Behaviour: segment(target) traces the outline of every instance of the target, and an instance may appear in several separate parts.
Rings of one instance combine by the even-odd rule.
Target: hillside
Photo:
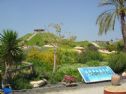
[[[29,33],[25,35],[20,38],[24,43],[25,45],[34,46],[32,45],[42,46],[46,44],[48,44],[48,40],[50,39],[54,39],[58,38],[55,34],[48,32],[40,33],[42,32],[38,32],[36,33]],[[68,39],[63,39],[62,44],[60,46],[64,48],[72,48],[77,46],[86,47],[91,43],[87,41],[78,41],[80,42],[75,41],[71,41]]]
[[[42,46],[48,43],[48,39],[50,38],[53,39],[57,37],[57,36],[52,33],[48,32],[41,33],[39,32],[37,33],[31,33],[27,34],[22,37],[21,36],[21,40],[25,42],[26,45],[31,45],[29,46],[35,45]]]
[[[20,38],[22,41],[23,39],[23,41],[28,39],[32,34],[33,33],[29,33],[25,35]]]

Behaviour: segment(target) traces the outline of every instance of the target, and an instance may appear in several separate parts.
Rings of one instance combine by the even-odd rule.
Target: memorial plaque
[[[96,82],[103,81],[111,80],[112,75],[115,74],[112,69],[108,66],[102,66],[98,67],[90,67],[78,68],[79,71],[81,75],[85,82],[86,83]]]

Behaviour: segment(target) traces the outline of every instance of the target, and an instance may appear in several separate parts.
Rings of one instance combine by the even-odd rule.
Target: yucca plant
[[[8,80],[7,79],[9,76],[10,78],[10,75],[8,71],[11,69],[12,69],[12,67],[16,65],[16,63],[22,60],[23,52],[19,46],[19,42],[18,37],[16,32],[11,30],[4,30],[3,33],[0,34],[0,44],[1,42],[0,49],[0,60],[2,64],[3,65],[5,66],[4,71],[4,79]]]

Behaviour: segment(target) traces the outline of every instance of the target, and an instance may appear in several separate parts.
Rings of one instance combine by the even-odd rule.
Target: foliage
[[[48,32],[43,32],[45,33],[39,33],[34,36],[31,40],[27,41],[28,38],[33,35],[32,33],[24,35],[24,36],[20,38],[23,42],[24,40],[24,45],[28,45],[33,46],[33,45],[42,46],[46,44],[50,44],[49,43],[51,39],[55,40],[57,39],[55,38],[60,39],[58,36],[52,33]],[[75,47],[76,46],[86,47],[89,45],[87,44],[91,44],[87,41],[82,41],[76,42],[73,40],[71,40],[71,37],[74,37],[72,36],[69,37],[65,39],[62,39],[62,42],[60,43],[60,47],[67,48]]]
[[[109,65],[116,73],[120,73],[124,71],[126,68],[126,53],[115,53],[117,54],[113,54],[110,59],[109,61]]]
[[[102,3],[101,1],[100,6],[104,6],[111,7],[109,6],[113,7],[113,9],[109,9],[105,11],[101,14],[99,15],[96,22],[98,25],[99,29],[99,33],[100,35],[104,33],[106,34],[109,30],[110,31],[114,30],[117,17],[119,20],[121,25],[121,29],[124,45],[124,50],[126,50],[126,33],[125,24],[126,10],[126,0],[102,0]]]
[[[108,62],[111,57],[111,54],[106,54],[102,53],[103,61],[104,61]]]
[[[63,39],[62,42],[61,47],[66,48],[71,48],[76,46],[76,44],[72,41],[68,39]]]
[[[123,41],[121,40],[122,41],[118,41],[113,44],[116,46],[116,49],[118,52],[123,51],[124,45]]]
[[[1,50],[0,55],[2,60],[8,64],[10,64],[17,63],[17,62],[22,60],[23,52],[21,48],[20,48],[18,44],[19,42],[19,40],[17,38],[17,33],[11,30],[4,30],[2,34],[0,36],[0,40],[1,44],[0,49]]]
[[[114,6],[114,9],[110,9],[104,12],[100,15],[99,16],[97,19],[97,20],[96,24],[97,23],[99,27],[99,34],[106,33],[108,32],[106,31],[109,31],[114,30],[115,22],[117,16],[118,18],[124,13],[125,16],[125,8],[126,10],[125,2],[126,4],[125,0],[108,0],[104,1],[102,0],[102,3],[101,1],[100,6]]]
[[[57,60],[61,63],[60,64],[73,63],[79,62],[76,60],[78,60],[78,56],[77,52],[73,51],[75,50],[67,49],[59,49],[58,52],[57,56],[59,60]]]
[[[60,82],[62,81],[65,75],[69,75],[75,77],[77,81],[81,81],[82,78],[81,77],[77,69],[79,67],[86,67],[86,65],[82,64],[62,64],[56,72],[55,74],[49,75],[51,76],[49,80],[50,80],[51,83],[55,83]]]
[[[94,66],[100,66],[100,64],[101,62],[94,60],[95,61],[90,61],[86,62],[87,65],[91,67]]]
[[[80,54],[79,59],[79,63],[86,63],[86,62],[94,60],[101,61],[103,60],[103,58],[101,54],[102,53],[97,52],[99,51],[90,50],[86,50],[86,51]]]
[[[27,61],[34,59],[40,60],[41,62],[49,64],[53,64],[53,50],[52,49],[44,50],[46,51],[35,49],[37,48],[33,48],[29,50],[27,54]],[[57,63],[61,64],[68,63],[74,63],[78,62],[78,53],[71,49],[58,49],[57,52]]]
[[[96,41],[94,42],[100,46],[100,48],[106,48],[106,47],[108,43],[108,41]]]
[[[32,36],[32,33],[29,33],[25,35],[20,38],[20,40],[25,41],[31,36]]]
[[[33,87],[28,83],[30,83],[28,79],[20,77],[17,77],[17,78],[13,80],[12,88],[17,90],[22,89],[29,89]]]
[[[39,78],[43,75],[49,74],[47,73],[52,71],[52,65],[51,65],[47,63],[43,63],[42,61],[35,59],[30,60],[32,61],[28,61],[32,63],[34,67],[35,75],[34,74],[35,78],[34,76],[35,79],[41,79]]]
[[[44,51],[42,49],[42,51],[35,48],[33,48],[29,50],[27,54],[27,61],[30,61],[35,59],[36,60],[40,60],[42,62],[50,64],[53,64],[53,51],[52,50],[48,50]]]
[[[29,45],[33,46],[34,45],[42,46],[46,44],[48,44],[48,38],[54,39],[58,37],[54,34],[49,32],[45,32],[43,33],[38,33],[32,38],[28,41],[27,42],[26,44]],[[23,40],[21,41],[26,41],[27,38],[25,37],[29,37],[33,35],[34,34],[29,34],[27,35],[26,35],[21,38]]]
[[[80,41],[78,42],[74,42],[75,47],[76,46],[85,47],[85,48],[89,46],[88,45],[91,43],[87,41]]]
[[[99,49],[97,47],[92,44],[88,44],[87,48],[88,47],[86,50],[97,51]]]
[[[1,41],[0,50],[0,61],[2,62],[1,66],[3,67],[3,66],[5,67],[1,69],[4,69],[2,70],[3,74],[3,78],[4,84],[9,82],[7,81],[10,79],[12,79],[12,74],[9,72],[7,71],[10,70],[15,67],[16,69],[17,64],[18,64],[22,61],[23,57],[23,52],[20,46],[19,45],[20,40],[19,42],[17,34],[15,31],[9,30],[4,30],[3,33],[0,34],[0,43]]]
[[[116,46],[113,44],[108,44],[106,47],[107,50],[111,52],[111,51],[115,51],[116,50]]]

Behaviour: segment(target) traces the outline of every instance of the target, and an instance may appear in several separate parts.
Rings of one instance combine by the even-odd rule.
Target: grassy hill
[[[25,35],[20,38],[23,42],[24,40],[25,45],[31,45],[29,46],[35,45],[42,46],[46,44],[48,44],[48,40],[51,39],[57,38],[59,37],[54,34],[49,32],[47,32],[41,33],[39,32],[35,34],[35,36],[32,35],[35,33],[29,33]],[[81,41],[77,42],[75,41],[71,41],[68,39],[64,39],[62,42],[61,46],[64,48],[72,48],[76,46],[86,47],[89,45],[87,44],[91,44],[87,41]],[[32,36],[34,37],[31,37]]]
[[[35,45],[42,46],[48,43],[49,38],[51,38],[52,39],[58,37],[52,33],[48,32],[40,33],[39,31],[38,34],[37,32],[35,36],[33,36],[29,41],[28,39],[34,34],[32,33],[27,34],[20,38],[21,40],[25,42],[25,44],[30,45],[30,46]]]
[[[33,33],[29,33],[25,35],[20,38],[22,40],[27,40],[32,34]]]

